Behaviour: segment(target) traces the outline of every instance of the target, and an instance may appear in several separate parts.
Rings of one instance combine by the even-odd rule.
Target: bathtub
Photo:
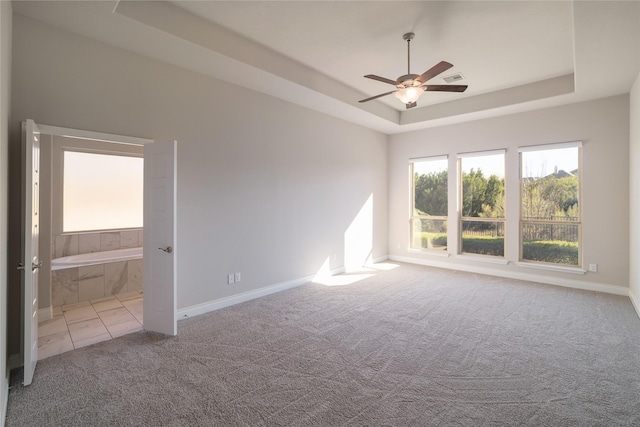
[[[136,247],[134,248],[128,248],[75,255],[53,259],[51,265],[51,271],[94,265],[123,261],[139,259],[143,258],[143,247]]]

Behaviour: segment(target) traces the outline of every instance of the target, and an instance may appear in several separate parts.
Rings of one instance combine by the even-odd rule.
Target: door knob
[[[170,246],[165,247],[167,248],[157,248],[167,253],[171,253],[173,252],[173,248]]]

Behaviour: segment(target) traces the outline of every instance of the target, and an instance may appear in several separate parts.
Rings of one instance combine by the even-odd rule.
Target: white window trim
[[[510,262],[503,257],[506,255],[507,239],[506,233],[507,223],[506,195],[507,183],[506,177],[507,163],[506,148],[486,151],[460,153],[457,155],[458,173],[457,181],[458,187],[457,191],[458,205],[458,222],[457,220],[459,235],[458,243],[459,247],[455,258],[479,260],[478,257],[487,262],[492,262],[505,265]],[[463,192],[462,165],[460,159],[489,156],[491,155],[503,155],[504,168],[505,176],[503,177],[505,189],[505,216],[502,218],[487,218],[465,217],[462,214]],[[505,230],[504,243],[504,251],[505,255],[501,256],[495,255],[474,254],[469,252],[462,252],[462,242],[463,238],[462,221],[492,222],[496,223],[500,222],[504,223]]]
[[[582,268],[578,267],[574,267],[562,265],[557,265],[545,263],[539,263],[523,261],[519,261],[515,263],[517,267],[522,267],[553,271],[584,275],[587,271]]]
[[[447,241],[449,238],[449,220],[448,216],[418,216],[414,215],[415,204],[415,196],[413,164],[418,162],[441,161],[449,161],[449,155],[438,155],[436,156],[421,157],[413,158],[409,158],[409,178],[410,186],[409,190],[410,194],[409,201],[409,239],[408,251],[416,253],[426,254],[430,254],[449,257],[448,248],[442,249],[416,248],[412,247],[413,240],[412,223],[414,219],[429,219],[446,221],[447,225]],[[449,165],[447,165],[447,178],[449,175]]]
[[[458,159],[475,157],[479,157],[495,155],[505,155],[506,153],[506,149],[495,149],[497,150],[492,150],[484,151],[486,150],[476,152],[472,152],[458,153],[457,156]],[[505,163],[506,161],[506,156],[505,158]]]
[[[569,142],[565,142],[539,145],[518,147],[518,153],[529,152],[550,150],[554,149],[575,148],[581,148],[583,144],[582,141],[573,141]]]
[[[497,256],[491,255],[475,254],[469,253],[460,253],[455,255],[456,260],[457,259],[470,260],[489,263],[504,265],[508,265],[510,261],[504,257]]]
[[[413,158],[409,158],[409,163],[423,162],[428,161],[437,161],[448,160],[449,155],[440,155],[436,156],[432,156]]]
[[[557,271],[579,274],[587,274],[583,267],[583,238],[582,223],[583,219],[582,210],[582,202],[579,203],[580,220],[576,222],[557,222],[563,224],[579,225],[579,266],[572,266],[561,264],[545,263],[526,260],[522,259],[522,250],[523,246],[522,239],[522,226],[523,222],[522,215],[522,157],[520,153],[571,148],[579,148],[578,161],[578,172],[579,186],[578,197],[581,202],[582,198],[582,192],[583,182],[582,177],[583,170],[582,148],[584,143],[580,140],[575,141],[529,146],[523,146],[518,148],[518,165],[519,171],[518,176],[519,186],[519,220],[519,237],[519,261],[515,262],[517,266],[546,270]]]
[[[422,249],[408,247],[407,252],[419,254],[423,254],[428,255],[443,257],[447,258],[451,256],[451,255],[448,251],[444,250],[440,250],[424,248]]]

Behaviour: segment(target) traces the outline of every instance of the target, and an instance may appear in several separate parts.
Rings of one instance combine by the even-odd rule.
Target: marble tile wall
[[[51,284],[52,306],[55,307],[128,292],[143,290],[143,263],[141,259],[53,271],[51,273]],[[68,234],[54,236],[52,252],[54,258],[124,248],[138,247],[143,246],[143,230],[112,231],[91,233]]]
[[[121,293],[127,292],[128,286],[128,261],[123,261],[121,262],[109,263],[104,265],[105,295],[115,295]]]
[[[52,252],[55,258],[79,254],[96,252],[124,248],[138,247],[143,246],[143,230],[140,229],[136,230],[114,231],[90,233],[67,234],[54,236]]]
[[[82,267],[52,271],[52,306],[56,307],[134,291],[143,291],[143,260],[139,259]]]
[[[68,269],[52,271],[51,278],[51,284],[52,306],[59,306],[69,304],[77,303],[79,295],[78,289],[79,283],[79,268],[71,268],[73,269]]]
[[[137,290],[143,291],[143,259],[138,259],[134,260],[127,261],[128,274],[127,275],[127,288],[129,292]]]

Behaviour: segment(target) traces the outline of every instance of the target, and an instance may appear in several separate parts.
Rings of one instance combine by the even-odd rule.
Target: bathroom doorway
[[[143,329],[172,334],[176,333],[175,302],[175,144],[154,144],[149,140],[32,124],[38,131],[43,161],[40,167],[40,175],[53,177],[49,182],[50,188],[41,188],[41,232],[40,258],[43,262],[40,277],[44,286],[39,287],[37,296],[40,301],[36,318],[41,321],[36,336],[25,337],[25,348],[39,338],[40,359],[48,356]],[[62,199],[74,191],[63,183],[63,165],[85,165],[93,157],[116,164],[119,159],[134,165],[132,169],[137,171],[127,179],[133,188],[135,179],[142,178],[145,190],[153,183],[153,190],[144,191],[144,224],[153,224],[148,231],[143,229],[141,218],[109,227],[90,225],[71,225],[62,219],[73,215],[63,214]],[[151,260],[142,255],[142,247],[160,245],[156,253],[148,250],[149,258],[156,258],[155,269],[163,271],[153,272]],[[165,202],[165,206],[154,210],[153,197]],[[164,277],[152,286],[147,279],[154,277]],[[28,330],[28,311],[25,305],[25,330]],[[94,215],[86,212],[78,216],[82,220]],[[145,309],[151,313],[151,320],[145,319]],[[144,174],[140,170],[143,157],[145,165]],[[80,175],[87,177],[92,173],[86,170]],[[150,295],[149,301],[144,301],[143,295]],[[162,188],[171,193],[168,199]],[[151,159],[146,159],[147,151],[152,154]],[[54,208],[47,214],[47,206]],[[141,199],[138,208],[142,210]]]
[[[42,134],[40,138],[41,177],[40,192],[42,200],[49,196],[51,200],[41,203],[40,249],[43,266],[40,276],[39,297],[38,355],[40,359],[141,330],[143,321],[143,146]]]

